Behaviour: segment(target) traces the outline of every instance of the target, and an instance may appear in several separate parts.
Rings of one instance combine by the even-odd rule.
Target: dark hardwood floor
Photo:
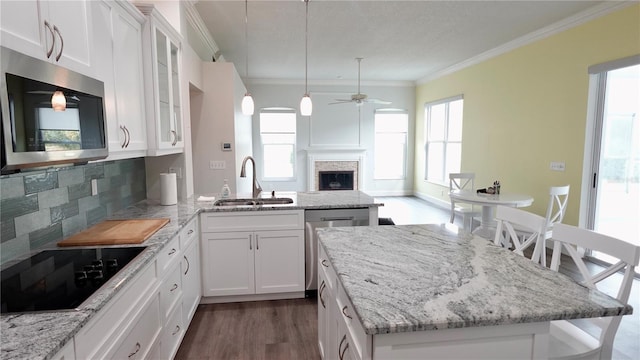
[[[188,330],[175,359],[275,359],[279,360],[292,359],[321,359],[317,347],[317,303],[315,298],[303,299],[204,305],[200,305]],[[380,210],[380,217],[391,217],[396,225],[430,223],[441,223],[449,221],[449,212],[432,206],[428,203],[415,197],[385,197],[375,199],[386,204]],[[623,317],[614,342],[613,359],[620,360],[640,359],[640,280],[636,278],[633,284],[629,302],[634,307],[634,314]],[[567,258],[561,261],[560,271],[574,278],[581,277],[571,259]]]
[[[302,299],[199,305],[175,359],[262,359],[266,360],[303,359],[320,359],[317,343],[317,302],[315,298]]]

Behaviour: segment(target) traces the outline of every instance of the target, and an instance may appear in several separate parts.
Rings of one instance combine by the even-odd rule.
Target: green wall
[[[525,193],[534,196],[535,202],[527,210],[545,216],[549,186],[571,184],[571,190],[565,223],[577,225],[578,219],[586,124],[589,76],[587,70],[589,66],[633,55],[640,54],[640,4],[631,6],[469,67],[418,86],[416,92],[415,193],[422,197],[435,198],[448,203],[447,188],[425,181],[424,126],[424,103],[460,94],[464,94],[464,114],[462,160],[462,171],[476,172],[476,188],[488,187],[497,179],[501,181],[503,191]],[[562,161],[567,164],[564,172],[550,171],[550,161]]]

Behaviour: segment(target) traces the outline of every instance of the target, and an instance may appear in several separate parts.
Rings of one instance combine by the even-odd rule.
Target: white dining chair
[[[545,217],[546,222],[544,231],[542,236],[543,242],[546,246],[546,241],[552,237],[553,226],[558,223],[562,222],[565,215],[569,196],[570,185],[563,186],[551,186],[549,192],[549,199]],[[516,228],[516,233],[522,237],[528,236],[529,232],[527,229]],[[556,264],[552,258],[550,267],[557,271],[559,264],[560,258],[556,258]],[[560,245],[554,242],[554,253],[556,246]],[[543,263],[546,265],[546,258]],[[546,248],[544,250],[546,254]]]
[[[564,224],[555,224],[553,231],[552,241],[561,245],[554,249],[554,256],[559,255],[563,247],[579,270],[582,277],[581,283],[588,288],[597,289],[605,292],[602,285],[599,289],[598,284],[606,284],[607,288],[614,289],[615,293],[609,294],[621,302],[627,304],[629,298],[634,276],[634,267],[638,266],[640,258],[640,246],[606,235]],[[549,358],[570,358],[611,359],[614,338],[623,316],[613,316],[584,320],[580,322],[561,320],[551,322],[549,340]],[[618,260],[618,262],[606,268],[598,266],[588,266],[578,251],[578,247],[604,253]]]
[[[539,215],[519,209],[506,206],[497,206],[495,218],[497,222],[494,244],[499,246],[503,246],[510,249],[513,244],[513,252],[525,257],[524,250],[534,245],[534,249],[530,259],[545,266],[546,264],[546,258],[544,248],[544,242],[542,238],[546,222],[545,218]],[[523,236],[518,234],[515,229],[516,227],[527,231],[527,234]]]
[[[454,223],[455,217],[456,214],[462,217],[462,221],[464,228],[471,232],[473,229],[474,218],[481,216],[481,211],[474,209],[473,205],[463,204],[450,199],[451,205],[450,223]],[[449,191],[458,190],[475,191],[474,185],[475,173],[449,173]]]

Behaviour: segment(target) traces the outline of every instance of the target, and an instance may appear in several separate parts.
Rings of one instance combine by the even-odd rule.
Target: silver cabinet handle
[[[326,310],[326,306],[323,297],[323,292],[326,287],[324,280],[323,280],[320,287],[319,296],[320,301],[324,309],[325,308]]]
[[[252,236],[250,233],[249,238],[249,249],[252,250]]]
[[[344,352],[342,352],[342,346],[344,342],[346,339],[346,334],[345,334],[342,339],[339,345],[338,352],[340,360],[343,360]]]
[[[352,319],[352,317],[348,314],[346,312],[347,308],[346,304],[342,309],[342,312],[344,316],[350,319]]]
[[[172,248],[168,254],[168,255],[172,255],[176,253],[177,250],[174,248]]]
[[[129,354],[128,357],[129,358],[130,358],[137,354],[141,348],[141,346],[139,342],[138,343],[137,341],[135,350],[134,352]]]
[[[349,345],[348,341],[345,345],[345,346],[341,354],[340,355],[340,360],[343,360],[344,358],[344,356],[349,346]]]
[[[329,266],[326,261],[328,260],[324,259],[323,259],[321,263],[323,266],[328,268]]]
[[[55,24],[53,28],[53,29],[55,33],[57,33],[60,40],[60,49],[55,59],[57,63],[59,60],[63,52],[64,45],[64,41],[62,36],[59,30]]]
[[[121,148],[125,148],[127,144],[127,133],[125,129],[121,124],[120,126],[119,126],[122,131],[124,135],[124,139],[122,143],[121,144]]]
[[[179,333],[180,329],[181,329],[179,325],[176,325],[176,329],[175,330],[172,334],[172,336],[177,335],[175,334]]]
[[[125,133],[126,139],[126,143],[124,147],[127,148],[129,146],[130,140],[130,133],[127,127],[125,126],[123,126]]]
[[[256,233],[255,237],[256,239],[256,250],[259,250],[259,237]]]
[[[184,275],[188,275],[187,274],[190,268],[190,263],[187,257],[185,256],[183,256],[183,257],[187,264],[187,267],[184,273]]]
[[[175,146],[178,140],[177,136],[177,132],[175,130],[171,130],[171,134],[173,135],[173,139],[174,139],[172,143],[170,144],[173,146]]]
[[[51,46],[47,51],[46,56],[48,58],[50,58],[53,52],[55,44],[55,36],[54,32],[49,23],[46,19],[44,22],[45,27],[49,30],[49,31],[52,37],[52,41]]]
[[[172,292],[176,290],[177,288],[178,290],[178,285],[174,283],[171,289],[170,288],[170,292]]]

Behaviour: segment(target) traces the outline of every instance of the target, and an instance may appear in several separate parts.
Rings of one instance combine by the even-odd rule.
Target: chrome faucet
[[[256,168],[255,161],[252,156],[246,156],[243,161],[242,164],[241,168],[240,177],[246,177],[246,164],[247,160],[251,160],[251,161],[253,165],[253,169],[252,190],[253,198],[258,198],[259,194],[261,193],[262,189],[256,178]]]

